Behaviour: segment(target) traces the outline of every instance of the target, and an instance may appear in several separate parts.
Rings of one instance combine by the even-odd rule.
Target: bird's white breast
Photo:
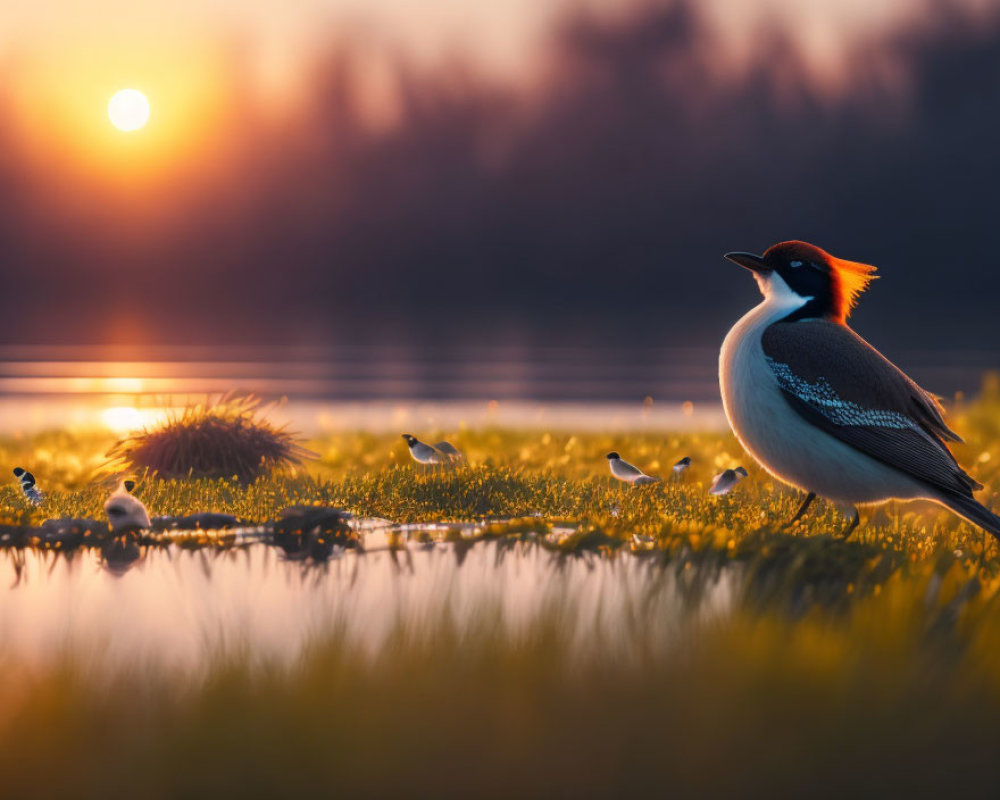
[[[642,471],[629,463],[619,459],[610,459],[609,462],[610,469],[613,476],[621,480],[631,482],[643,475]]]
[[[786,401],[762,350],[761,337],[766,328],[807,301],[793,294],[773,293],[736,323],[725,339],[720,354],[720,386],[725,413],[734,432],[745,450],[769,472],[781,481],[841,503],[852,504],[878,502],[893,498],[926,497],[927,491],[909,477],[854,449],[806,421]]]
[[[104,506],[106,513],[113,505],[121,509],[121,513],[112,518],[109,514],[109,517],[113,530],[117,531],[123,529],[144,529],[149,528],[150,522],[147,510],[142,502],[123,489],[119,489],[109,497]]]

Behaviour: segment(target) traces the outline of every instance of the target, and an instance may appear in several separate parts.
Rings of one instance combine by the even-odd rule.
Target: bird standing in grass
[[[113,533],[127,533],[148,529],[150,525],[149,515],[143,503],[131,493],[135,485],[132,480],[125,480],[114,493],[110,495],[104,506]]]
[[[439,464],[445,461],[446,457],[434,447],[420,441],[415,437],[410,434],[403,434],[402,437],[406,442],[410,453],[413,459],[419,463],[426,465]]]
[[[672,470],[676,478],[681,477],[685,471],[689,469],[691,465],[691,459],[688,455],[679,460],[673,465]]]
[[[618,453],[613,451],[608,453],[606,457],[608,461],[611,473],[614,477],[622,481],[635,485],[649,485],[663,482],[660,477],[648,475],[633,465],[623,460]]]
[[[718,496],[725,495],[730,491],[744,478],[748,475],[747,471],[742,467],[738,467],[734,469],[727,469],[713,478],[713,482],[709,490],[710,494]]]
[[[44,494],[38,489],[34,475],[21,467],[15,467],[13,471],[14,476],[18,479],[23,493],[28,501],[33,505],[37,506],[41,504],[44,499]]]
[[[433,445],[433,448],[439,452],[447,461],[456,462],[464,459],[463,453],[447,441],[441,441]]]
[[[742,252],[727,253],[726,258],[751,271],[765,299],[732,327],[720,352],[720,382],[725,412],[740,443],[770,474],[808,494],[790,524],[801,518],[817,494],[833,501],[852,516],[845,533],[850,533],[859,522],[858,504],[881,503],[891,499],[930,499],[945,506],[972,523],[1000,538],[1000,518],[975,500],[972,492],[982,487],[958,465],[946,442],[961,440],[946,424],[939,400],[921,388],[846,324],[855,302],[874,277],[875,267],[840,259],[806,242],[790,241],[774,245],[761,256]]]

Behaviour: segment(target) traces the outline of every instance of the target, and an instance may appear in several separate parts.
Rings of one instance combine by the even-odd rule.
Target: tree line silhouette
[[[794,31],[777,29],[759,41],[751,63],[737,75],[719,68],[718,45],[692,1],[650,3],[614,22],[573,11],[550,32],[544,68],[528,88],[478,76],[473,64],[420,70],[400,57],[395,68],[396,105],[391,123],[373,126],[365,116],[356,47],[336,44],[311,74],[304,110],[289,124],[270,124],[240,92],[234,92],[224,162],[188,187],[182,207],[141,235],[122,237],[115,212],[83,224],[57,212],[43,198],[60,190],[58,178],[42,182],[20,156],[16,139],[0,133],[0,241],[5,262],[4,341],[99,341],[138,326],[154,341],[287,341],[432,339],[623,342],[636,335],[653,344],[714,344],[757,291],[720,256],[730,249],[762,249],[779,239],[806,238],[838,254],[879,265],[883,277],[857,311],[858,328],[889,347],[990,349],[1000,277],[995,239],[1000,148],[1000,13],[974,19],[948,4],[931,18],[853,45],[842,90],[832,91],[812,78]]]

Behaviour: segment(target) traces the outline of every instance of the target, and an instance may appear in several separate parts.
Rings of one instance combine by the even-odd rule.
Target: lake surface
[[[34,550],[0,552],[0,656],[41,666],[69,653],[84,668],[152,666],[197,671],[226,653],[290,665],[315,638],[334,635],[371,657],[378,656],[393,632],[418,635],[445,619],[459,635],[486,625],[513,642],[555,619],[580,648],[602,647],[629,659],[630,641],[650,642],[649,627],[655,628],[654,641],[666,649],[687,624],[726,613],[733,606],[740,584],[734,568],[710,574],[665,563],[657,557],[620,553],[613,558],[559,555],[532,544],[477,543],[466,550],[447,543],[413,543],[399,550],[385,550],[377,532],[368,536],[369,552],[346,551],[324,564],[289,560],[274,548],[261,543],[226,551],[149,548],[126,569],[112,569],[98,551],[81,549],[70,557]],[[632,636],[637,625],[646,628],[642,637]]]
[[[691,347],[521,346],[413,346],[295,347],[167,347],[129,348],[0,346],[0,431],[30,431],[57,427],[102,425],[121,431],[153,421],[166,409],[229,391],[250,392],[268,400],[288,399],[273,415],[307,434],[336,429],[392,431],[401,426],[447,428],[490,425],[591,430],[679,429],[684,428],[720,429],[725,425],[719,404],[716,349]],[[943,396],[977,391],[983,372],[1000,368],[1000,353],[972,350],[959,353],[909,351],[896,360],[928,389]]]

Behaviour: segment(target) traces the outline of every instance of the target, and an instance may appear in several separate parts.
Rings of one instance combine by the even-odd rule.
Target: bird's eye
[[[794,260],[789,263],[789,266],[793,268],[797,268],[802,266],[803,262],[799,260]]]

